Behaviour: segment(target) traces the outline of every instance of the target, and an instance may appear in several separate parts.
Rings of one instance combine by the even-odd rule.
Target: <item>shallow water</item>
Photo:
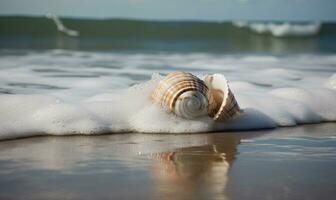
[[[336,127],[334,123],[315,125],[308,125],[292,128],[286,128],[264,131],[259,131],[195,134],[117,134],[88,137],[78,136],[59,137],[51,136],[4,141],[0,142],[0,199],[7,199],[118,199],[319,199],[333,199],[336,194]]]

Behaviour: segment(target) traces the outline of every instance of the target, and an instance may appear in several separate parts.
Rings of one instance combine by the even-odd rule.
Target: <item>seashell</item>
[[[222,121],[231,120],[239,116],[242,112],[232,92],[229,87],[228,83],[225,77],[221,74],[215,74],[213,75],[209,75],[205,77],[205,83],[208,87],[214,99],[216,107],[210,111],[213,111],[208,114],[216,121]]]
[[[190,73],[182,72],[175,72],[168,74],[165,78],[161,80],[159,84],[152,94],[152,99],[167,111],[172,112],[179,116],[183,118],[190,119],[196,118],[204,115],[208,115],[208,109],[212,107],[208,105],[214,103],[207,86],[204,81],[195,76]]]
[[[169,74],[164,78],[160,82],[152,94],[153,101],[161,106],[168,112],[172,112],[178,116],[188,119],[193,119],[198,117],[207,115],[218,121],[230,120],[238,116],[241,111],[228,85],[227,81],[223,75],[219,74],[210,75],[206,76],[204,81],[195,76],[190,73],[184,72],[174,72]]]

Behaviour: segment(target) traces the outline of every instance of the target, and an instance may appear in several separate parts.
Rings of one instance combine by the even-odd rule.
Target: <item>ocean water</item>
[[[336,118],[336,54],[334,24],[272,24],[267,26],[282,30],[283,36],[251,32],[230,23],[190,22],[149,22],[117,20],[81,20],[67,19],[63,21],[66,26],[58,24],[57,28],[52,20],[47,18],[4,17],[0,19],[1,28],[0,45],[0,140],[38,135],[70,135],[74,134],[93,135],[108,133],[133,132],[160,133],[187,133],[276,128],[311,123],[334,122]],[[236,98],[244,113],[240,118],[232,122],[218,123],[207,117],[191,120],[185,120],[164,112],[150,101],[149,96],[162,77],[172,71],[187,71],[202,77],[207,74],[219,73],[225,75]],[[77,34],[67,34],[72,27]]]
[[[51,15],[45,17],[9,16],[0,17],[0,49],[60,49],[102,51],[122,51],[155,52],[166,51],[180,53],[200,52],[207,53],[233,53],[238,54],[245,53],[270,54],[314,53],[336,53],[336,25],[332,22],[257,22],[235,21],[231,22],[211,21],[151,21],[120,19],[85,19],[61,18]]]

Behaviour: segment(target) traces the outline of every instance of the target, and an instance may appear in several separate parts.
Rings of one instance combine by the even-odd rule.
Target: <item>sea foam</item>
[[[11,55],[9,51],[0,58],[0,139],[16,138],[37,135],[65,135],[74,134],[93,135],[107,133],[134,132],[165,133],[185,133],[273,128],[308,123],[317,123],[329,121],[335,121],[336,108],[335,89],[336,91],[335,55],[299,55],[283,56],[261,55],[222,55],[199,53],[181,54],[159,53],[151,54],[127,53],[86,52],[59,50],[52,50],[43,52],[31,52]],[[244,113],[240,118],[231,122],[217,123],[208,117],[191,120],[186,120],[179,118],[172,114],[168,114],[152,103],[149,97],[154,88],[163,76],[155,73],[157,72],[164,74],[177,70],[188,71],[200,76],[207,74],[220,73],[224,74],[229,81],[229,85]]]
[[[271,128],[286,126],[294,126],[298,124],[336,121],[336,89],[322,86],[308,89],[300,88],[279,88],[265,92],[261,90],[254,90],[250,87],[246,87],[248,83],[232,82],[232,88],[238,102],[244,111],[241,117],[231,122],[214,122],[209,116],[193,120],[186,120],[165,112],[156,105],[152,104],[149,97],[151,92],[162,76],[154,74],[151,80],[135,85],[130,88],[121,90],[111,94],[102,94],[78,101],[66,101],[51,95],[0,95],[0,139],[16,138],[34,135],[58,135],[81,134],[86,135],[123,132],[171,133],[188,133],[233,130],[245,130]],[[327,81],[334,82],[334,75]]]
[[[306,23],[302,24],[302,23],[285,22],[281,23],[263,22],[250,22],[240,21],[236,21],[232,23],[237,27],[242,28],[246,27],[253,31],[257,33],[269,33],[276,37],[293,36],[307,36],[314,35],[318,33],[321,27],[321,23],[317,22]]]

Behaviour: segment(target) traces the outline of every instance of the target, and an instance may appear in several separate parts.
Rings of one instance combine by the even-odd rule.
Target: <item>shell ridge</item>
[[[171,108],[173,108],[176,101],[183,92],[195,90],[196,92],[200,85],[202,90],[202,91],[206,92],[207,91],[207,87],[202,87],[204,86],[197,84],[199,83],[194,83],[188,80],[184,80],[186,81],[182,81],[175,85],[173,85],[168,89],[167,90],[168,95],[165,95],[165,99],[162,101],[167,103],[167,105]],[[190,86],[186,88],[182,88],[185,86]],[[174,89],[171,89],[172,88]]]

